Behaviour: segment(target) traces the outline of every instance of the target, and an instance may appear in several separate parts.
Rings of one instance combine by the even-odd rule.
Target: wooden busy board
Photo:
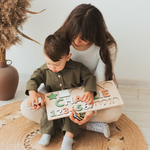
[[[84,100],[81,98],[84,92],[84,88],[83,86],[75,88],[59,91],[52,92],[50,93],[46,93],[45,96],[46,102],[47,100],[46,107],[48,116],[48,120],[52,120],[56,119],[70,116],[73,108],[75,109],[77,113],[82,112],[93,111],[97,110],[104,109],[117,106],[122,105],[124,104],[122,99],[113,81],[111,80],[112,81],[108,81],[97,83],[97,94],[94,99],[94,103],[91,105],[89,105],[82,101]]]

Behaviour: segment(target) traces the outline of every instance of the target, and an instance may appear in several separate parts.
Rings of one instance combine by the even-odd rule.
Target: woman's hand
[[[71,114],[70,118],[73,122],[79,124],[77,125],[82,125],[86,123],[88,121],[94,116],[95,112],[93,111],[88,111],[90,112],[86,112],[85,115],[84,119],[80,121],[74,118],[73,115],[73,111]]]
[[[45,106],[46,101],[44,96],[45,95],[41,93],[37,93],[37,92],[33,90],[29,90],[29,92],[28,105],[29,105],[34,109],[39,110],[37,109],[43,108],[44,104]],[[39,104],[39,100],[38,99],[40,96],[41,100],[40,105]]]
[[[87,92],[86,92],[82,95],[82,99],[83,99],[85,103],[92,104],[94,100],[94,93],[89,91]]]

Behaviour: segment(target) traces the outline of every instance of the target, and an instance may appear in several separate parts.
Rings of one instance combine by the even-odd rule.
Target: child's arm
[[[46,102],[44,95],[45,94],[39,93],[37,93],[37,92],[33,90],[29,90],[28,93],[29,93],[28,104],[29,105],[34,109],[38,110],[39,108],[43,108],[43,107]],[[39,102],[38,98],[41,97],[42,101],[41,101],[39,106]]]
[[[94,99],[94,92],[92,92],[88,91],[84,93],[82,97],[82,98],[84,101],[84,102],[89,104],[93,103]]]
[[[85,100],[87,96],[87,98],[89,97],[90,99],[86,101],[90,103],[94,100],[94,96],[96,96],[96,90],[97,92],[96,87],[96,78],[89,70],[86,66],[82,65],[80,75],[81,73],[81,80],[83,84],[85,93],[84,92],[84,96]]]
[[[95,114],[95,112],[93,111],[88,111],[90,112],[86,112],[85,115],[84,119],[80,121],[73,117],[73,111],[71,114],[69,118],[74,122],[78,124],[79,125],[83,125],[84,124],[92,118]]]
[[[38,91],[38,87],[39,87],[41,83],[45,83],[46,78],[45,77],[45,71],[44,73],[43,69],[46,64],[44,64],[44,65],[34,71],[34,72],[31,76],[27,83],[26,88],[25,94],[28,95],[29,95],[28,101],[28,105],[30,105],[33,109],[37,109],[38,111],[38,109],[43,107],[45,102],[46,102],[45,99],[44,95],[41,93],[36,92]],[[42,100],[40,103],[40,106],[39,103],[39,99],[38,101],[39,96]]]

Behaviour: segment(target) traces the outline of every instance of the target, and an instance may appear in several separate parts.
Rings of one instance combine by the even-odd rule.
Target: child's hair
[[[73,9],[72,11],[64,23],[54,34],[60,34],[66,38],[71,45],[71,43],[73,40],[74,39],[81,33],[81,39],[89,41],[100,47],[100,51],[99,53],[102,60],[105,64],[106,65],[105,74],[105,80],[110,80],[114,79],[115,81],[115,76],[113,73],[113,69],[111,57],[108,46],[110,46],[113,44],[115,45],[116,49],[114,56],[116,56],[117,50],[117,45],[114,39],[108,31],[103,17],[101,12],[94,6],[90,4],[82,4]]]
[[[49,35],[46,39],[44,45],[44,51],[47,56],[53,61],[55,62],[59,61],[62,57],[63,56],[68,55],[70,51],[70,46],[67,40],[59,35]]]

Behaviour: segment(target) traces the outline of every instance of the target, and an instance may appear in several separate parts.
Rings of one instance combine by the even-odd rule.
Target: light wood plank
[[[146,143],[150,145],[150,128],[144,127],[139,127],[146,141]]]
[[[122,98],[133,98],[137,99],[139,97],[139,93],[138,89],[124,88],[120,88],[118,89],[120,94]]]
[[[150,114],[150,113],[137,112],[129,111],[123,111],[124,114],[128,117],[136,124],[139,126],[143,127],[147,127],[150,128],[150,116],[149,118]]]
[[[139,98],[142,99],[146,99],[150,100],[150,89],[139,89]]]
[[[123,100],[124,102],[124,110],[127,111],[132,111],[145,112],[149,112],[150,114],[150,101],[149,100],[135,99],[125,99]]]
[[[129,88],[140,89],[138,88],[143,89],[150,89],[150,80],[145,80],[131,79],[117,79],[117,81],[119,85],[119,87]]]
[[[147,144],[150,145],[150,137],[144,137]]]
[[[145,137],[149,137],[150,139],[150,128],[144,127],[139,127],[142,132],[144,136]]]

